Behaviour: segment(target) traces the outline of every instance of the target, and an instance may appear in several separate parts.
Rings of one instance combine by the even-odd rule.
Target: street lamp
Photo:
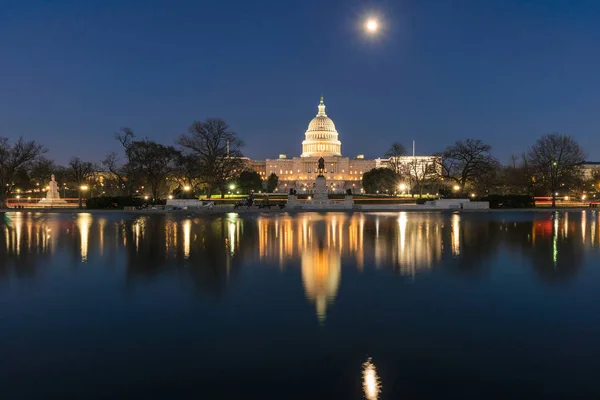
[[[86,185],[81,185],[79,189],[80,189],[79,196],[79,208],[82,208],[82,197],[81,192],[85,192],[88,188],[88,186]]]
[[[235,188],[235,185],[233,184],[232,183],[229,187],[231,191],[232,189],[232,192]]]
[[[458,191],[460,190],[460,186],[458,185],[454,185],[453,189],[454,191]]]
[[[192,188],[188,185],[184,186],[184,191],[189,192],[191,189]]]

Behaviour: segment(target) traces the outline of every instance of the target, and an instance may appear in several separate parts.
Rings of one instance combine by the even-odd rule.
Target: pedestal
[[[326,183],[326,178],[323,176],[319,176],[316,178],[313,199],[313,200],[317,201],[321,201],[328,200],[327,188]]]

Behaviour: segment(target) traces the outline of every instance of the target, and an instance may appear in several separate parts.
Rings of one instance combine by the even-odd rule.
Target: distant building
[[[586,161],[581,165],[584,179],[591,179],[595,176],[600,174],[600,162],[596,162]]]
[[[343,192],[348,189],[358,192],[362,189],[362,177],[365,172],[377,167],[388,167],[392,164],[389,159],[380,158],[373,160],[365,159],[362,154],[352,158],[342,156],[341,143],[334,122],[327,115],[325,111],[326,107],[321,96],[317,115],[311,120],[305,133],[305,139],[302,143],[302,152],[300,156],[289,158],[284,154],[280,154],[278,158],[261,161],[251,160],[251,168],[266,178],[273,173],[279,177],[279,191],[286,191],[293,187],[301,193],[311,193],[318,173],[318,161],[322,156],[325,161],[325,175],[330,192]],[[405,166],[405,174],[414,173],[413,170],[419,171],[424,168],[434,172],[439,164],[434,156],[421,156],[417,157],[407,156],[398,158],[399,163]]]

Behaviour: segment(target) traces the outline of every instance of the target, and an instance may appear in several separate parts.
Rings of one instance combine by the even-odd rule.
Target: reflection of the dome
[[[97,256],[116,258],[125,254],[133,275],[155,273],[165,266],[209,265],[228,274],[231,267],[256,258],[267,265],[277,265],[281,268],[300,266],[307,297],[317,306],[317,313],[323,316],[328,302],[335,298],[342,267],[358,269],[388,267],[405,276],[414,277],[438,264],[463,272],[479,272],[502,244],[514,247],[530,258],[536,272],[553,280],[562,280],[572,276],[585,257],[584,247],[598,247],[600,213],[594,211],[538,213],[510,222],[501,219],[460,213],[447,214],[437,213],[312,213],[259,215],[248,218],[232,213],[217,217],[136,216],[119,218],[81,213],[73,217],[21,212],[7,213],[0,229],[0,243],[6,244],[0,251],[0,262],[10,267],[19,265],[42,266],[41,257],[51,257],[59,249],[71,248],[78,262],[92,260]],[[509,220],[515,215],[505,214]]]
[[[315,246],[312,248],[307,248],[302,251],[301,256],[301,265],[302,279],[306,295],[309,299],[315,303],[318,319],[322,322],[325,320],[328,303],[332,303],[337,295],[339,285],[341,272],[341,255],[336,251],[331,251],[321,247]]]

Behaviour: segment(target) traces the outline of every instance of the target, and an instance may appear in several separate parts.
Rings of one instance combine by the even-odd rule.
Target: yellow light
[[[173,199],[173,195],[169,195],[168,197],[169,199]]]
[[[235,189],[235,185],[233,184],[232,184],[229,186],[230,190],[234,190]]]
[[[366,29],[368,33],[375,33],[378,31],[379,27],[379,23],[376,19],[372,18],[371,18],[367,20],[365,24],[365,29]]]
[[[191,189],[192,188],[188,185],[187,185],[185,186],[184,187],[184,191],[190,191]]]
[[[83,191],[85,191],[89,188],[88,187],[87,185],[83,185],[79,188]]]
[[[406,188],[406,184],[403,183],[402,185],[401,183],[399,187],[401,191],[404,191]]]
[[[371,361],[371,358],[363,364],[363,389],[365,396],[366,400],[377,400],[381,391],[381,386],[379,378],[375,367]]]
[[[471,197],[474,198],[475,196],[474,192],[473,194],[472,192]]]
[[[459,185],[455,185],[453,188],[455,192],[456,191],[460,190],[460,186]]]

